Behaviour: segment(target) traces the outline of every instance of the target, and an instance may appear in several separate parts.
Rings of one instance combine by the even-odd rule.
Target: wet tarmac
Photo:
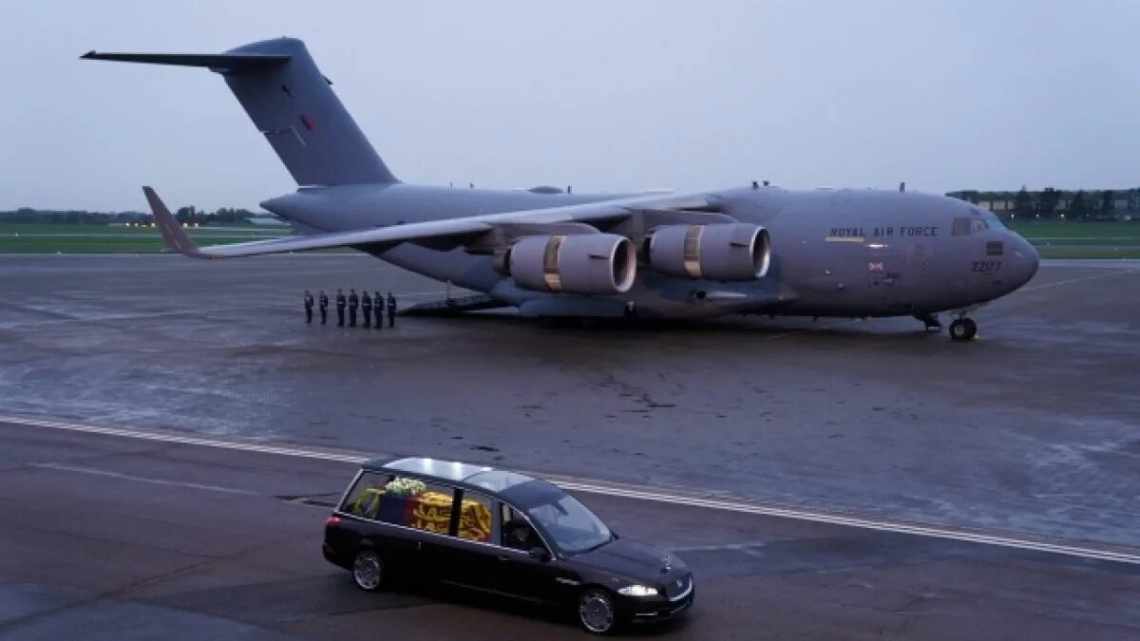
[[[444,286],[362,255],[288,255],[212,263],[167,256],[3,256],[0,265],[0,412],[59,417],[104,424],[180,430],[407,454],[424,454],[860,515],[1139,547],[1140,398],[1136,365],[1140,350],[1140,263],[1047,261],[1029,286],[976,312],[982,338],[970,344],[953,343],[943,334],[927,334],[910,318],[871,321],[740,318],[697,324],[626,327],[549,326],[505,314],[399,319],[396,329],[368,330],[303,324],[300,301],[301,289],[369,288],[395,292],[404,304],[443,296]]]
[[[358,591],[345,572],[326,563],[319,554],[323,520],[356,467],[349,464],[306,457],[306,452],[257,453],[224,444],[207,447],[93,434],[0,422],[0,630],[0,639],[36,640],[231,639],[270,641],[309,639],[429,639],[512,640],[585,638],[561,612],[532,610],[503,600],[413,584],[375,595]],[[697,582],[697,601],[686,617],[666,625],[631,629],[626,638],[713,639],[1122,639],[1140,637],[1140,564],[1097,561],[1053,554],[637,500],[589,493],[579,496],[625,537],[647,539],[673,550],[693,568]]]
[[[959,345],[906,319],[872,321],[740,318],[697,324],[588,327],[540,324],[498,312],[460,318],[407,318],[379,331],[303,324],[300,290],[347,287],[393,290],[404,304],[444,296],[443,286],[365,257],[341,254],[273,257],[207,263],[166,256],[2,256],[0,269],[0,413],[322,448],[447,457],[716,499],[942,527],[1130,553],[1140,552],[1139,405],[1135,364],[1140,353],[1140,263],[1048,261],[1028,287],[977,312],[982,339]],[[389,638],[580,638],[560,617],[463,595],[418,588],[374,597],[361,594],[318,554],[321,520],[352,468],[347,464],[53,431],[7,423],[0,426],[0,639],[109,638],[365,638],[382,629]],[[1140,635],[1140,577],[1135,565],[590,493],[582,497],[624,534],[660,542],[686,558],[701,580],[697,607],[680,623],[634,633],[675,638],[1127,638]]]

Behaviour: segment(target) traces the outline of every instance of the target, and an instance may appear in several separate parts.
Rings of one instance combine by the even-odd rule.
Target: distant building
[[[999,212],[1003,213],[1013,209],[1013,201],[1005,199],[989,199],[987,200],[980,200],[974,203],[975,204],[984,209],[994,212]]]

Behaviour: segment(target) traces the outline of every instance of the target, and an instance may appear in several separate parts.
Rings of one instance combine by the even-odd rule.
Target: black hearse
[[[366,591],[378,590],[391,576],[433,580],[530,601],[571,607],[583,628],[594,633],[609,633],[623,622],[662,620],[685,610],[695,599],[691,572],[679,558],[650,546],[619,537],[579,501],[551,483],[509,471],[425,458],[408,458],[391,461],[369,461],[362,466],[326,525],[323,552],[327,560],[351,571],[355,584]]]

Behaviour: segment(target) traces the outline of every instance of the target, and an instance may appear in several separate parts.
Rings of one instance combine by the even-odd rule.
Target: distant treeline
[[[14,210],[0,211],[0,222],[9,223],[64,224],[81,224],[104,225],[118,223],[129,223],[150,222],[152,218],[151,214],[133,211],[119,212],[94,212],[82,210],[42,210],[24,207]],[[251,219],[258,214],[245,209],[231,208],[220,208],[212,212],[198,209],[192,206],[186,206],[178,209],[174,214],[181,223],[196,223],[200,225],[238,225],[253,224]]]
[[[9,223],[59,223],[105,225],[111,223],[142,222],[150,220],[150,215],[139,212],[92,212],[84,210],[40,210],[26,207],[14,210],[0,211],[0,222]]]
[[[992,191],[962,190],[948,193],[949,196],[965,200],[1008,219],[1126,220],[1140,219],[1140,188],[1113,190],[1065,190],[1046,188],[1040,191],[1029,191],[1023,186],[1019,191]]]

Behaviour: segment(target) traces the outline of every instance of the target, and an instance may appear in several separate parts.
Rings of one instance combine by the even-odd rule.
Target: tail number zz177
[[[998,260],[983,260],[981,261],[972,261],[972,272],[983,273],[995,273],[1000,271],[1002,267],[1002,261]]]

